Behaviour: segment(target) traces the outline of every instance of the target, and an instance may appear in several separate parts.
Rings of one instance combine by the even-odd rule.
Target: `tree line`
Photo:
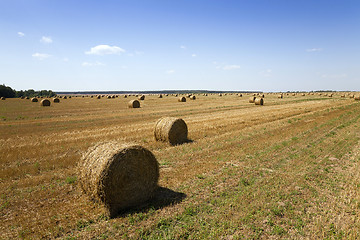
[[[0,85],[0,97],[10,98],[25,97],[37,97],[35,96],[51,97],[56,96],[56,92],[55,94],[52,90],[44,90],[36,91],[32,89],[27,90],[23,91],[24,90],[17,91],[14,89],[13,89],[10,87],[3,84],[4,85]]]

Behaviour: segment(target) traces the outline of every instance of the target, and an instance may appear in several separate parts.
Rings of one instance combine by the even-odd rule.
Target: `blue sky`
[[[335,0],[250,0],[244,1],[208,0],[204,1],[186,0],[141,1],[49,0],[0,0],[0,84],[8,85],[18,90],[31,88],[36,90],[47,89],[58,91],[99,90],[156,90],[179,89],[230,90],[292,91],[329,89],[333,90],[360,90],[360,1]]]

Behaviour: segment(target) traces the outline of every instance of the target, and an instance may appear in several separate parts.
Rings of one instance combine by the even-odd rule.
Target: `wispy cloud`
[[[52,56],[51,55],[43,53],[36,53],[32,54],[32,56],[33,57],[39,60],[43,60],[48,58]]]
[[[43,36],[40,40],[40,42],[47,44],[48,44],[53,42],[52,38],[50,37]]]
[[[169,70],[165,72],[168,74],[172,74],[176,72],[173,70]]]
[[[197,57],[197,55],[195,54],[190,55],[193,57]]]
[[[306,52],[318,52],[322,51],[322,48],[313,48],[309,49],[306,49]]]
[[[186,49],[186,46],[182,45],[179,47],[182,49]]]
[[[226,65],[221,68],[224,70],[230,70],[238,69],[242,68],[238,65]]]
[[[272,69],[268,69],[264,71],[259,72],[261,73],[260,74],[264,77],[271,77],[272,71]]]
[[[26,35],[22,32],[17,32],[18,36],[20,37],[24,37]]]
[[[339,79],[346,78],[348,75],[344,73],[342,74],[322,74],[321,76],[322,78],[335,79]]]
[[[85,54],[94,55],[107,55],[116,54],[120,54],[124,52],[125,52],[125,50],[117,46],[102,45],[98,45],[96,46],[91,48],[90,51],[86,51]]]
[[[104,66],[106,65],[102,63],[97,61],[97,62],[92,63],[88,62],[83,62],[82,65],[84,67],[99,66]]]

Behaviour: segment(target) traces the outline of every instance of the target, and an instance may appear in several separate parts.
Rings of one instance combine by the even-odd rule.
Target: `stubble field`
[[[234,94],[224,96],[212,95],[206,96],[196,95],[197,99],[181,103],[173,96],[162,97],[146,96],[139,109],[128,109],[127,102],[135,97],[107,99],[73,97],[44,107],[25,99],[8,99],[0,102],[0,239],[22,238],[27,239],[215,239],[277,239],[281,238],[300,239],[333,238],[356,239],[360,238],[360,119],[360,102],[337,94],[332,97],[313,95],[284,95],[284,99],[278,99],[276,95],[266,94],[264,107],[248,103],[249,94],[241,97]],[[138,143],[153,152],[160,165],[160,188],[153,200],[142,206],[122,213],[117,218],[109,219],[100,205],[89,200],[78,188],[76,166],[83,153],[95,143],[114,141],[121,143]],[[156,121],[163,116],[181,117],[188,125],[190,143],[174,146],[154,140],[153,132]]]

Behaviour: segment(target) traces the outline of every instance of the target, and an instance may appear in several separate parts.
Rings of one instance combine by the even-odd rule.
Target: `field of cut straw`
[[[281,100],[277,94],[265,94],[263,106],[249,103],[250,95],[196,95],[196,100],[181,102],[174,96],[146,96],[139,108],[128,108],[128,104],[135,96],[99,99],[87,97],[60,98],[60,103],[51,103],[51,107],[42,107],[39,103],[24,99],[7,99],[0,104],[0,239],[222,239],[360,239],[360,102],[348,97],[341,98],[339,93],[330,97],[322,95],[284,95]],[[159,190],[152,200],[140,207],[123,212],[115,218],[109,218],[105,215],[102,206],[89,200],[79,189],[76,167],[82,155],[94,144],[115,140],[120,143],[135,143],[149,149],[158,160],[160,168]],[[165,116],[181,118],[187,123],[190,142],[174,146],[154,139],[154,126],[158,119]]]

